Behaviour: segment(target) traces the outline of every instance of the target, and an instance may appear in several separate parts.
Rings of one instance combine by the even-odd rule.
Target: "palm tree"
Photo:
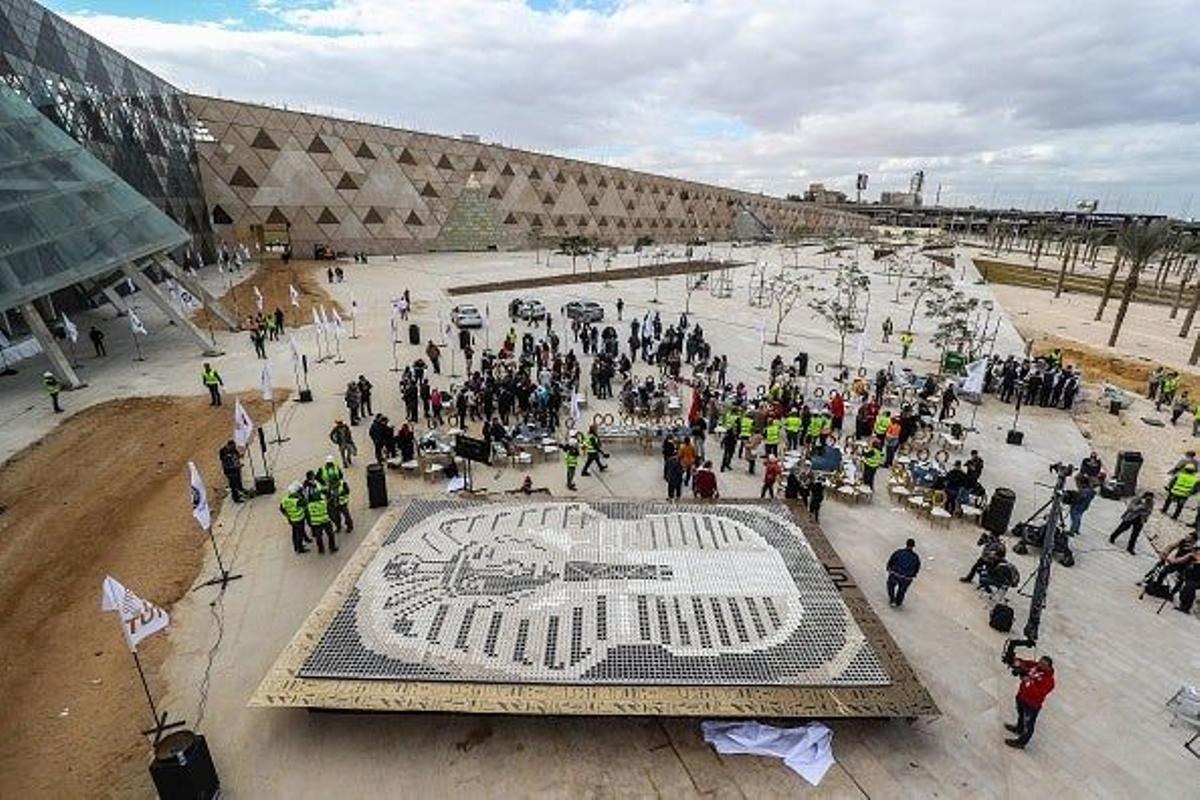
[[[1071,259],[1072,245],[1077,246],[1078,239],[1069,229],[1063,229],[1062,234],[1062,260],[1056,284],[1054,296],[1056,299],[1061,296],[1069,263]]]
[[[1037,265],[1046,243],[1054,230],[1053,226],[1044,220],[1039,220],[1033,227],[1030,233],[1031,240],[1035,243],[1035,249],[1033,255],[1034,264]]]
[[[1180,267],[1179,271],[1180,275],[1170,314],[1171,320],[1176,318],[1188,285],[1195,272],[1196,266],[1196,253],[1200,252],[1200,243],[1194,235],[1182,239],[1178,245],[1179,263]],[[1180,336],[1184,337],[1188,334],[1181,331]]]
[[[1170,225],[1164,220],[1158,220],[1148,225],[1128,225],[1119,232],[1117,239],[1117,251],[1129,265],[1123,287],[1120,304],[1108,342],[1109,348],[1116,345],[1128,308],[1138,284],[1139,276],[1151,259],[1167,245],[1171,237]]]

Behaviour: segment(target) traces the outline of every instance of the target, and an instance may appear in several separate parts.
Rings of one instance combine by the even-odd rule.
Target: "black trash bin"
[[[150,766],[150,773],[159,797],[163,800],[207,800],[218,796],[220,789],[219,779],[210,755],[204,736],[185,730],[168,734],[155,746],[155,757]]]
[[[388,498],[384,465],[377,463],[367,465],[367,485],[369,504],[370,508],[386,507],[388,503]]]
[[[419,345],[421,341],[421,335],[419,326],[415,323],[410,325],[408,330],[409,334],[409,342],[413,345]]]
[[[800,377],[807,377],[809,355],[805,352],[799,352],[794,360],[797,372]]]
[[[1138,451],[1119,451],[1117,458],[1115,473],[1114,477],[1118,485],[1119,496],[1128,497],[1134,495],[1137,491],[1138,476],[1144,460],[1142,454]]]
[[[1007,532],[1015,505],[1015,492],[1009,488],[999,487],[993,493],[990,501],[982,516],[980,523],[982,527],[997,535],[1002,535]]]

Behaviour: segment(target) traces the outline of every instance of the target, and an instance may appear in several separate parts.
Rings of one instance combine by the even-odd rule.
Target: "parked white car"
[[[482,328],[484,323],[482,315],[478,308],[472,305],[459,305],[452,308],[450,314],[451,322],[460,329]]]

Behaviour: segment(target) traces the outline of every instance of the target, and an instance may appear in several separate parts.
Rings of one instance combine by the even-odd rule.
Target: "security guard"
[[[343,475],[336,482],[329,486],[329,509],[335,532],[340,533],[344,528],[347,533],[353,533],[354,525],[348,506],[350,495],[349,483]]]
[[[872,489],[875,476],[877,469],[884,463],[885,455],[882,449],[880,448],[878,439],[873,439],[868,450],[863,459],[864,472],[863,473],[863,484]]]
[[[874,436],[883,438],[885,436],[891,423],[891,416],[889,411],[881,409],[877,414],[873,429]]]
[[[333,455],[328,455],[325,464],[317,470],[316,475],[317,480],[321,483],[327,492],[332,492],[337,486],[344,476],[342,471],[336,464]]]
[[[810,416],[806,432],[806,440],[814,443],[820,440],[821,434],[824,428],[824,415],[819,413],[814,413]]]
[[[294,550],[297,554],[305,553],[309,550],[305,545],[308,540],[306,529],[306,514],[305,503],[302,493],[302,485],[298,482],[293,482],[288,488],[288,492],[280,503],[280,510],[287,520],[291,528],[292,540]]]
[[[784,420],[784,426],[786,434],[787,444],[789,450],[798,450],[800,442],[800,434],[803,420],[797,408],[793,406]]]
[[[64,412],[59,403],[59,395],[61,391],[61,385],[58,380],[52,372],[47,371],[43,373],[43,383],[44,389],[51,399],[54,414]]]
[[[1200,480],[1195,463],[1188,461],[1175,476],[1169,486],[1169,490],[1162,509],[1162,513],[1167,513],[1171,505],[1175,505],[1172,519],[1178,519],[1184,505],[1189,497],[1196,492],[1197,484]]]
[[[747,411],[743,411],[739,421],[739,438],[740,442],[739,455],[743,455],[745,450],[746,444],[752,435],[754,425],[752,416]]]
[[[900,341],[902,350],[902,359],[906,359],[914,340],[913,334],[909,331],[903,331],[900,337]]]
[[[566,471],[566,486],[568,490],[574,491],[578,490],[574,482],[575,472],[578,465],[579,455],[579,449],[572,438],[563,448]]]
[[[595,464],[601,472],[608,468],[599,457],[608,455],[603,450],[597,430],[597,426],[594,424],[589,427],[588,433],[582,438],[582,451],[585,455],[585,460],[581,474],[585,476],[589,475],[588,471],[591,465]]]
[[[331,552],[338,552],[334,532],[332,528],[326,491],[319,488],[311,493],[305,508],[308,523],[316,542],[319,553],[324,554],[325,548],[324,540],[327,536]]]
[[[766,424],[764,432],[765,451],[768,456],[777,456],[778,452],[781,435],[782,425],[779,419],[775,418],[771,418]]]
[[[223,384],[221,377],[217,371],[211,367],[211,363],[205,362],[202,369],[202,383],[208,389],[210,396],[210,406],[220,406],[222,403],[220,388]]]

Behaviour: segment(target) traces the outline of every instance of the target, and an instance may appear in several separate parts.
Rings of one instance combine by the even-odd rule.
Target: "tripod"
[[[1054,554],[1059,556],[1064,566],[1072,566],[1075,560],[1069,545],[1068,537],[1062,534],[1066,529],[1062,504],[1055,494],[1014,529],[1020,531],[1021,540],[1012,548],[1017,554],[1025,554],[1030,546],[1041,547],[1045,546],[1045,534],[1051,515],[1054,515],[1053,526]],[[1028,535],[1025,531],[1034,531],[1042,535],[1035,538]],[[1044,513],[1046,517],[1037,523],[1033,522]]]

